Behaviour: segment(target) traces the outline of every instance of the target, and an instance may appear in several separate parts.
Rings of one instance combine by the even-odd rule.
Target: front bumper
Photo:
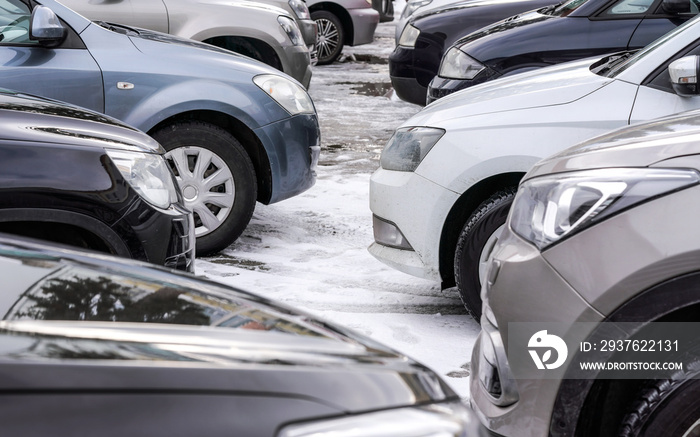
[[[515,380],[512,375],[518,375],[519,369],[508,358],[508,322],[546,322],[566,324],[577,322],[599,322],[604,318],[584,301],[567,282],[541,255],[537,249],[506,229],[499,244],[494,250],[488,275],[489,280],[483,285],[482,297],[496,316],[497,327],[486,316],[482,316],[482,331],[472,353],[472,370],[470,382],[471,404],[483,424],[493,432],[506,436],[541,436],[549,434],[552,409],[561,381],[557,379]],[[493,380],[493,375],[499,375],[501,388],[500,395],[490,394],[485,381]],[[485,347],[493,348],[493,352],[486,353]]]
[[[317,23],[313,20],[310,19],[306,20],[297,20],[300,30],[304,38],[304,41],[309,51],[310,55],[311,66],[315,66],[318,61],[318,56],[316,46],[315,46],[317,38]],[[305,85],[307,89],[308,89],[308,85]]]
[[[380,168],[370,178],[370,208],[374,215],[397,226],[400,231],[414,250],[403,250],[374,243],[368,249],[372,255],[382,262],[396,269],[412,275],[435,281],[441,281],[439,265],[439,243],[444,221],[459,195],[413,172],[401,172],[387,170]]]
[[[368,6],[367,8],[353,9],[349,9],[348,11],[350,15],[353,27],[353,38],[351,42],[346,42],[347,45],[354,46],[365,44],[372,43],[374,39],[374,34],[379,21],[379,12]]]
[[[156,208],[139,198],[129,208],[127,213],[121,219],[111,226],[114,231],[121,235],[134,235],[126,242],[134,258],[176,269],[194,273],[195,245],[194,225],[192,213],[181,205],[172,205],[166,210]]]
[[[307,89],[309,87],[312,75],[312,65],[311,54],[307,46],[285,46],[279,55],[282,65],[284,73],[289,75],[298,81]]]
[[[426,104],[427,86],[435,73],[417,66],[418,56],[415,49],[401,46],[397,46],[389,57],[389,73],[392,85],[397,94],[402,100],[422,106]],[[419,76],[422,80],[418,80]]]
[[[316,170],[321,149],[320,136],[320,129],[316,114],[300,114],[259,128],[254,131],[266,150],[270,166],[271,188],[271,197],[262,203],[274,203],[291,197],[309,189],[316,182]]]

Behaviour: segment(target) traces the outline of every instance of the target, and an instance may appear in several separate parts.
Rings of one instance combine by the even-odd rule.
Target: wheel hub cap
[[[235,199],[235,185],[232,173],[221,157],[209,150],[201,147],[191,146],[176,148],[168,152],[165,156],[176,177],[177,182],[181,189],[186,206],[193,211],[195,222],[195,236],[200,237],[206,235],[217,229],[226,219],[232,210]]]

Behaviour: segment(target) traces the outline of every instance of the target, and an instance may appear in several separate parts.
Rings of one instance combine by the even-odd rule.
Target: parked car
[[[700,241],[695,230],[700,192],[700,112],[695,111],[626,128],[601,136],[538,163],[522,180],[507,223],[486,272],[491,281],[486,282],[482,329],[472,354],[471,400],[483,422],[493,431],[503,436],[548,435],[692,436],[700,430],[700,406],[694,400],[700,393],[700,357],[697,331],[700,296],[698,289]],[[534,361],[517,359],[529,346],[518,336],[531,337],[530,322],[546,322],[548,336],[558,336],[566,347],[560,369],[547,367],[524,383]],[[582,364],[596,362],[616,371],[583,370]],[[645,378],[642,364],[652,361],[662,366]],[[663,372],[664,364],[681,364],[683,370]],[[663,342],[643,347],[652,337]],[[638,367],[622,367],[626,362],[639,363]]]
[[[256,200],[266,204],[280,201],[300,193],[313,185],[320,146],[318,121],[313,102],[299,83],[271,67],[213,46],[156,32],[88,20],[54,0],[41,0],[32,11],[27,0],[0,0],[0,19],[5,25],[0,32],[0,82],[6,87],[67,102],[108,114],[151,135],[168,151],[166,156],[175,173],[187,207],[194,211],[197,255],[204,255],[223,249],[239,236],[251,218]]]
[[[73,106],[0,89],[0,232],[28,236],[149,262],[194,272],[194,249],[195,241],[192,213],[186,209],[173,175],[163,156],[165,152],[154,139],[112,118]]]
[[[30,437],[36,436],[97,434],[101,435],[204,436],[288,437],[327,434],[338,436],[438,435],[486,437],[484,430],[468,408],[438,375],[415,361],[368,338],[259,296],[188,275],[106,257],[97,258],[73,251],[60,250],[14,239],[0,238],[0,273],[6,278],[0,308],[0,356],[3,432]]]
[[[438,73],[445,49],[465,35],[504,18],[539,7],[550,5],[553,0],[468,0],[428,9],[420,13],[416,13],[404,28],[395,48],[389,57],[389,73],[392,84],[397,96],[406,101],[422,106],[426,105],[429,84]]]
[[[479,319],[481,312],[480,291],[489,254],[502,229],[517,186],[524,174],[540,159],[600,133],[633,123],[700,107],[700,98],[674,92],[673,83],[692,82],[700,47],[700,22],[697,17],[634,54],[630,52],[562,64],[515,76],[502,78],[455,93],[429,105],[398,128],[383,150],[379,169],[372,175],[370,185],[370,206],[374,216],[375,241],[368,250],[378,259],[406,273],[441,282],[444,288],[456,285],[468,310]],[[691,67],[670,63],[684,58]]]
[[[435,9],[451,3],[458,3],[454,0],[408,0],[402,11],[400,18],[397,20],[395,32],[395,43],[398,44],[401,35],[406,25],[413,15],[431,9]]]
[[[372,8],[372,0],[307,0],[306,2],[311,12],[311,18],[316,22],[318,30],[316,47],[318,54],[318,65],[332,64],[340,55],[344,46],[355,46],[373,42],[375,29],[379,21],[379,12]]]
[[[87,0],[66,0],[61,3],[91,20],[104,21],[157,31],[212,44],[245,55],[269,65],[292,76],[308,88],[312,74],[311,55],[315,50],[316,28],[315,22],[310,18],[308,9],[302,0],[263,0],[259,2],[244,0],[215,0],[204,2],[192,0],[125,0],[106,2],[95,2]]]
[[[498,77],[511,75],[563,62],[628,50],[639,49],[691,18],[699,11],[693,1],[661,0],[571,0],[560,4],[512,17],[486,27],[455,42],[443,55],[438,75],[429,83],[427,104],[448,94]]]

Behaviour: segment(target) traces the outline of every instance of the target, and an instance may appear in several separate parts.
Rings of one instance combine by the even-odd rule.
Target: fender
[[[616,309],[604,322],[635,322],[639,323],[638,329],[630,334],[627,338],[633,337],[635,333],[657,320],[665,316],[685,308],[700,304],[700,272],[693,272],[663,282],[646,290]],[[560,386],[554,405],[550,423],[550,436],[574,436],[583,406],[596,380],[592,379],[567,379],[573,369],[569,368]],[[593,339],[599,330],[595,330],[587,339]]]
[[[195,79],[161,88],[137,102],[132,106],[128,106],[123,98],[118,98],[113,94],[131,91],[116,90],[116,86],[106,90],[106,113],[115,117],[143,131],[148,132],[156,125],[162,121],[182,113],[194,111],[209,111],[226,114],[242,122],[252,130],[289,117],[288,113],[268,96],[269,103],[263,107],[259,106],[242,91],[230,85],[213,81]],[[257,87],[251,81],[250,87]],[[263,90],[256,90],[263,94]],[[113,103],[120,102],[119,106]]]
[[[110,227],[98,220],[80,213],[62,210],[35,208],[14,208],[10,209],[0,209],[0,223],[31,222],[42,222],[68,225],[85,229],[101,239],[119,256],[126,257],[131,257],[131,253],[127,246],[120,236],[113,231]]]

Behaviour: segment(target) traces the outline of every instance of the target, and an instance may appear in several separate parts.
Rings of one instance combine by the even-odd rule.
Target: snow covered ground
[[[382,23],[378,28],[374,43],[345,49],[340,63],[315,67],[310,90],[318,111],[322,132],[322,153],[316,186],[301,195],[270,206],[258,204],[251,223],[238,241],[217,256],[196,260],[197,274],[296,306],[325,319],[345,325],[384,343],[422,362],[437,371],[464,399],[469,397],[468,382],[470,354],[480,326],[465,313],[455,289],[441,291],[438,284],[412,277],[387,267],[372,257],[365,248],[373,241],[368,195],[369,178],[378,165],[379,153],[395,128],[421,108],[401,101],[392,95],[387,60],[394,46],[394,23]]]

